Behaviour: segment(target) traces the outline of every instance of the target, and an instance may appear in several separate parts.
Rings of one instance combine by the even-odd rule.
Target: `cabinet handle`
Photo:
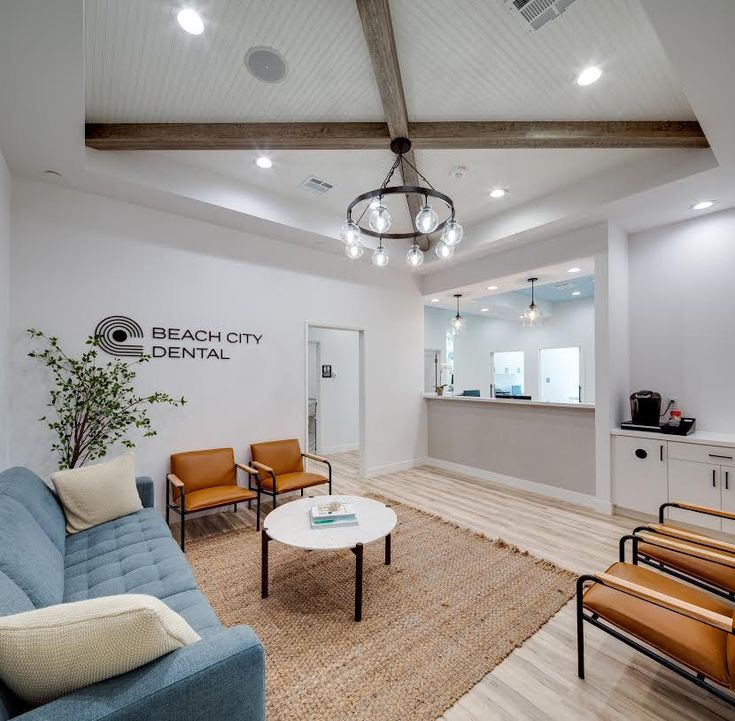
[[[719,455],[710,453],[708,457],[717,458],[731,460],[733,459],[733,456]]]
[[[725,471],[725,489],[728,490],[729,490],[729,471]]]
[[[712,471],[712,483],[713,487],[716,487],[716,471],[714,468]]]
[[[660,444],[660,460],[662,461],[664,460],[663,453],[663,444]]]

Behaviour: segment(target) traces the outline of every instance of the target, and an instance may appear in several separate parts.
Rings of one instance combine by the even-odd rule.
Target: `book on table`
[[[311,524],[313,528],[357,525],[358,521],[357,516],[352,505],[339,502],[332,502],[330,503],[318,504],[310,507],[310,516]]]

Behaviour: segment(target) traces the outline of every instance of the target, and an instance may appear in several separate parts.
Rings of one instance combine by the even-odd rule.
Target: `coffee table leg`
[[[268,550],[270,538],[269,538],[265,529],[264,528],[261,532],[261,598],[268,598]]]
[[[360,622],[362,618],[363,563],[363,543],[358,543],[355,548],[354,551],[356,558],[355,594],[355,621]]]
[[[385,565],[391,565],[391,534],[388,534],[385,538]]]

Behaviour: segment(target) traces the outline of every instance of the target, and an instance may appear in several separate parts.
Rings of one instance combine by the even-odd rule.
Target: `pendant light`
[[[459,305],[462,294],[454,294],[455,300],[456,298],[457,311],[456,315],[450,320],[449,328],[452,335],[458,335],[464,330],[465,324],[464,318],[461,315]]]
[[[539,306],[535,303],[534,290],[534,285],[539,279],[536,277],[526,279],[531,283],[531,302],[525,312],[522,314],[521,319],[524,326],[535,326],[542,320],[542,312]]]

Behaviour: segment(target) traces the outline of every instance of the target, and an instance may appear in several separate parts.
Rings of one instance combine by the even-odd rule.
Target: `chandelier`
[[[520,317],[523,325],[526,326],[535,326],[542,320],[542,312],[539,306],[535,303],[534,292],[534,285],[538,280],[537,276],[526,280],[531,284],[531,302],[526,310]]]
[[[440,260],[449,260],[454,254],[456,245],[462,240],[463,228],[456,220],[454,204],[450,197],[436,190],[405,156],[411,148],[411,142],[406,138],[396,138],[391,141],[390,147],[397,157],[380,187],[357,196],[348,206],[345,222],[341,229],[341,237],[345,245],[345,254],[352,259],[359,259],[364,253],[363,235],[378,238],[378,247],[373,251],[372,262],[376,267],[385,267],[389,261],[389,255],[383,240],[414,239],[406,255],[407,264],[414,269],[420,267],[424,260],[424,254],[418,243],[417,237],[441,231],[441,238],[435,247],[435,253]],[[406,232],[389,232],[393,225],[392,216],[384,201],[387,195],[419,195],[422,199],[421,206],[413,221],[411,230]],[[426,185],[388,185],[399,167],[403,178],[406,164],[412,169]],[[430,199],[435,200],[442,211],[442,219],[430,203]],[[363,221],[367,215],[367,224]]]

